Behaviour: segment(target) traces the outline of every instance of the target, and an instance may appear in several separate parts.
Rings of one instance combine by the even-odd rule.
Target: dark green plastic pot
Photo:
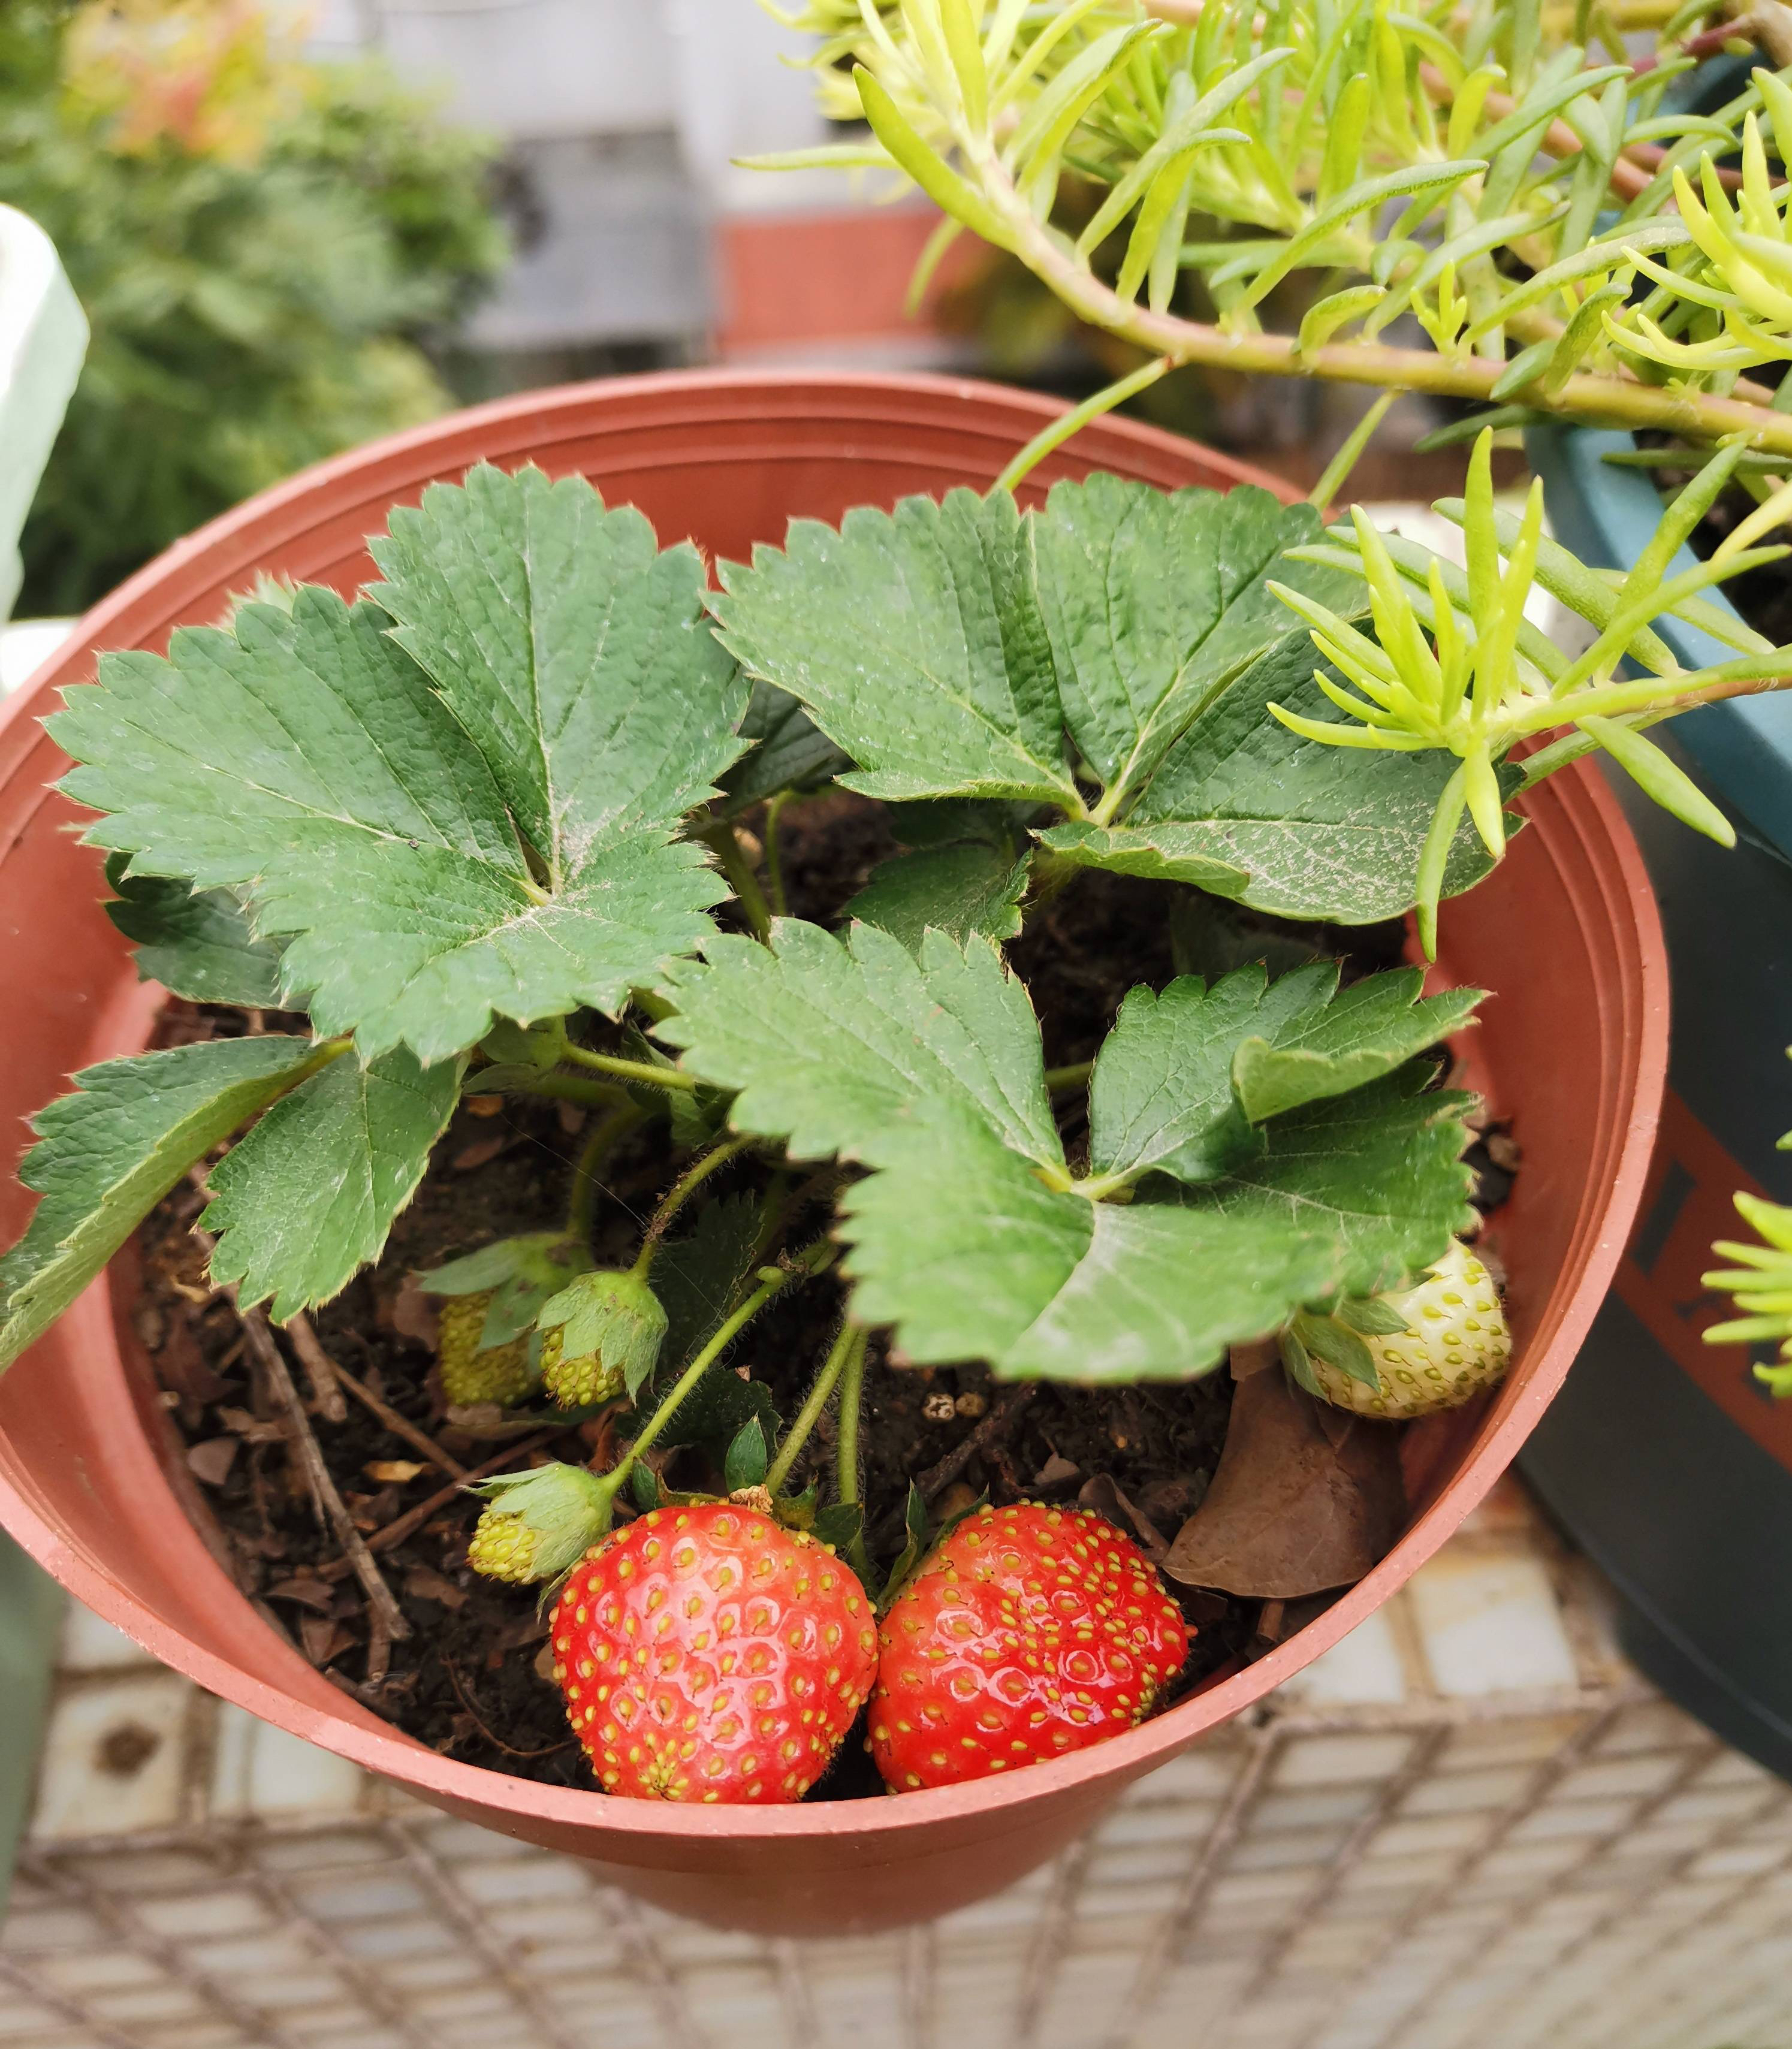
[[[1792,1531],[1792,1402],[1776,1402],[1753,1376],[1747,1347],[1705,1346],[1700,1334],[1725,1311],[1700,1285],[1714,1237],[1750,1235],[1732,1207],[1738,1188],[1792,1202],[1792,1157],[1775,1146],[1792,1122],[1792,697],[1788,694],[1707,707],[1657,731],[1738,826],[1739,847],[1725,852],[1628,791],[1623,793],[1660,903],[1670,953],[1673,1007],[1668,1095],[1649,1184],[1615,1285],[1563,1389],[1522,1454],[1523,1470],[1569,1534],[1600,1565],[1619,1591],[1623,1647],[1654,1682],[1720,1736],[1792,1779],[1792,1579],[1785,1569]],[[1661,503],[1649,473],[1603,461],[1627,436],[1556,426],[1534,430],[1527,443],[1557,538],[1592,565],[1628,568],[1655,528]],[[1670,623],[1658,628],[1689,666],[1721,659],[1726,651],[1705,635]]]

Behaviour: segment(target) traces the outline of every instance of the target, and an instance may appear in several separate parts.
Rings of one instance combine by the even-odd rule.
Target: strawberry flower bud
[[[538,1468],[494,1476],[472,1485],[489,1503],[479,1518],[468,1551],[468,1563],[486,1577],[515,1584],[553,1580],[566,1572],[609,1529],[611,1495],[588,1469],[565,1464],[551,1464]]]
[[[625,1390],[634,1394],[654,1369],[667,1328],[667,1314],[644,1277],[636,1272],[600,1270],[581,1274],[545,1304],[539,1317],[544,1336],[542,1356],[544,1384],[552,1400],[562,1407],[594,1406]]]

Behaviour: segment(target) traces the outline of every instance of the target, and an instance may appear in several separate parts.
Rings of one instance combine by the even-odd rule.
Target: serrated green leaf
[[[1049,1110],[1037,1025],[1024,992],[988,942],[927,935],[917,958],[886,934],[861,926],[845,943],[813,927],[780,920],[769,949],[725,936],[671,976],[678,1013],[659,1027],[694,1072],[737,1091],[736,1126],[787,1140],[797,1157],[834,1154],[876,1170],[845,1191],[840,1205],[856,1318],[895,1326],[900,1349],[921,1364],[983,1358],[1000,1376],[1090,1381],[1185,1378],[1210,1368],[1232,1341],[1273,1331],[1304,1302],[1374,1292],[1439,1254],[1467,1215],[1461,1097],[1416,1094],[1406,1071],[1264,1126],[1247,1156],[1199,1189],[1114,1189],[1136,1199],[1102,1201],[1103,1177],[1073,1184]],[[1148,1115],[1129,1099],[1114,1129],[1195,1141],[1197,1118],[1180,1133],[1170,1109]],[[1159,1052],[1165,1088],[1200,1094],[1200,1077]]]
[[[1263,1036],[1254,1036],[1240,1043],[1232,1060],[1232,1079],[1241,1109],[1254,1124],[1318,1099],[1343,1094],[1396,1068],[1467,1024],[1486,991],[1456,989],[1423,998],[1423,971],[1415,968],[1371,975]]]
[[[1267,578],[1296,569],[1280,561],[1284,550],[1317,540],[1324,528],[1311,504],[1283,507],[1268,491],[1246,486],[1225,495],[1195,488],[1167,493],[1104,474],[1055,486],[1035,526],[1040,602],[1049,635],[1066,725],[1117,816],[1147,781],[1172,742],[1215,688],[1289,632],[1292,615],[1266,589]],[[1320,601],[1347,608],[1360,601],[1347,579],[1331,570],[1300,565],[1300,572],[1324,583],[1300,586]]]
[[[1019,906],[1027,887],[1031,862],[986,843],[964,842],[915,850],[880,865],[863,888],[846,904],[842,917],[879,927],[914,950],[927,929],[938,928],[960,941],[976,933],[997,943],[1017,936],[1022,927]]]
[[[797,522],[785,552],[760,548],[750,569],[724,566],[725,596],[713,602],[726,643],[748,669],[795,695],[860,767],[842,781],[884,799],[1005,797],[1055,811],[1040,840],[1075,863],[1185,882],[1286,916],[1367,923],[1409,908],[1421,849],[1447,771],[1430,757],[1341,750],[1297,739],[1267,713],[1269,702],[1328,708],[1311,679],[1316,657],[1308,634],[1267,587],[1298,573],[1309,596],[1347,609],[1360,604],[1360,587],[1330,562],[1291,562],[1282,551],[1318,537],[1319,516],[1309,505],[1284,509],[1264,491],[1160,492],[1099,476],[1054,489],[1045,511],[1020,522],[1006,492],[902,501],[893,513],[853,511],[839,531]],[[1489,865],[1466,828],[1448,887],[1467,888]],[[1086,796],[1066,768],[1067,746],[1101,794]]]
[[[848,512],[838,531],[809,519],[791,522],[784,550],[756,547],[752,566],[722,565],[724,596],[712,601],[725,643],[749,671],[787,691],[858,767],[838,779],[848,787],[886,800],[948,795],[1005,797],[1077,807],[1081,803],[1063,756],[1062,722],[1049,649],[1033,593],[1029,535],[1010,495],[957,489],[940,502],[910,497],[889,514],[864,507]]]
[[[1275,916],[1359,925],[1401,915],[1411,908],[1419,857],[1454,757],[1341,748],[1275,733],[1265,707],[1273,701],[1302,716],[1327,718],[1331,709],[1312,679],[1316,654],[1304,632],[1289,636],[1218,692],[1176,742],[1125,823],[1104,836],[1089,826],[1063,826],[1042,836],[1044,845],[1079,861],[1199,882],[1203,865],[1230,864],[1246,877],[1237,888],[1210,881],[1200,885]],[[1491,863],[1467,823],[1453,845],[1444,893],[1456,894],[1485,876]]]
[[[683,1063],[703,1078],[739,1091],[733,1119],[737,1129],[787,1137],[793,1156],[801,1160],[860,1153],[865,1136],[962,1110],[1028,1160],[1062,1162],[1063,1156],[1044,1079],[1037,1022],[1023,985],[1007,974],[994,947],[977,940],[962,950],[938,933],[924,942],[920,962],[889,934],[861,925],[847,943],[802,920],[774,920],[770,947],[725,934],[710,942],[707,963],[680,963],[668,974],[669,989],[680,1013],[655,1028],[668,1044],[696,1050]]]
[[[724,1464],[724,1487],[729,1493],[764,1484],[770,1464],[771,1446],[761,1419],[756,1413],[744,1422],[729,1444]]]
[[[268,1036],[206,1042],[102,1063],[76,1075],[76,1091],[52,1102],[31,1122],[38,1141],[20,1166],[20,1180],[41,1198],[23,1238],[0,1258],[0,1371],[43,1334],[102,1269],[139,1223],[196,1161],[246,1122],[341,1052],[293,1036]]]
[[[231,891],[192,891],[184,881],[128,874],[128,856],[115,853],[106,862],[107,882],[117,896],[103,907],[114,926],[134,943],[139,978],[159,982],[173,993],[193,1001],[268,1009],[278,1004],[280,947],[271,940],[256,939],[242,900]]]
[[[632,511],[607,512],[588,485],[479,469],[465,488],[431,487],[421,511],[395,512],[391,538],[374,545],[387,576],[378,606],[303,589],[291,609],[243,606],[233,632],[183,628],[165,659],[139,651],[103,657],[99,685],[72,690],[53,728],[78,764],[62,787],[103,813],[89,839],[133,854],[133,869],[249,893],[259,933],[290,936],[282,964],[283,995],[327,1032],[354,1029],[363,1059],[405,1043],[427,1062],[464,1050],[499,1016],[527,1023],[589,1004],[610,1012],[710,929],[705,912],[726,892],[697,847],[674,838],[682,815],[735,757],[745,686],[707,628],[701,560],[687,547],[655,554],[651,529]],[[395,616],[429,675],[387,630]]]
[[[651,1512],[662,1504],[663,1491],[659,1476],[645,1460],[636,1460],[630,1472],[631,1491],[636,1505],[643,1513]]]
[[[273,1106],[212,1171],[212,1197],[203,1221],[219,1238],[211,1265],[215,1280],[236,1284],[245,1306],[270,1301],[277,1322],[335,1297],[360,1267],[379,1258],[395,1217],[411,1199],[458,1100],[461,1062],[446,1062],[426,1070],[402,1048],[363,1067],[352,1058],[338,1059]]]
[[[843,1557],[863,1538],[864,1515],[861,1504],[856,1503],[833,1503],[818,1510],[810,1530],[818,1542],[826,1545]]]
[[[781,1420],[772,1392],[763,1382],[744,1378],[731,1367],[719,1360],[706,1371],[679,1407],[663,1436],[666,1444],[698,1444],[720,1455],[749,1417],[758,1417],[770,1439],[781,1429]]]
[[[814,725],[796,698],[761,679],[754,683],[738,734],[751,749],[719,778],[730,818],[785,790],[814,790],[852,768],[851,760]]]
[[[1250,1118],[1234,1095],[1233,1070],[1242,1044],[1273,1044],[1324,1010],[1338,982],[1337,965],[1324,962],[1284,975],[1272,984],[1263,968],[1247,965],[1209,986],[1197,977],[1178,978],[1160,994],[1137,987],[1127,994],[1094,1067],[1090,1086],[1090,1166],[1098,1173],[1169,1172],[1189,1183],[1212,1179],[1254,1145]]]

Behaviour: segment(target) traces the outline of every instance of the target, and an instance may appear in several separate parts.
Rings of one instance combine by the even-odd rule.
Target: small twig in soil
[[[913,1483],[923,1497],[930,1501],[959,1476],[973,1457],[992,1451],[1009,1436],[1039,1390],[1036,1384],[1028,1384],[1005,1393],[979,1423],[952,1450],[916,1478]],[[899,1506],[880,1523],[873,1541],[880,1549],[901,1534],[904,1525],[904,1510]]]
[[[284,1327],[297,1355],[305,1368],[319,1413],[330,1423],[339,1425],[348,1421],[348,1407],[338,1382],[340,1371],[322,1347],[308,1317],[299,1312]]]
[[[513,1462],[523,1461],[566,1433],[561,1429],[547,1430],[520,1444],[511,1444],[480,1465],[465,1473],[465,1481],[445,1487],[372,1535],[367,1543],[369,1551],[386,1551],[406,1541],[440,1511],[453,1503],[463,1492],[465,1484],[485,1477]],[[348,1577],[352,1567],[346,1557],[329,1561],[318,1569],[318,1577],[332,1582]]]
[[[401,1438],[427,1460],[458,1483],[468,1479],[468,1472],[423,1429],[406,1418],[338,1363],[333,1369],[340,1384],[348,1389],[391,1433]]]
[[[531,1751],[517,1750],[493,1733],[474,1704],[451,1658],[444,1652],[440,1659],[457,1699],[485,1740],[505,1755],[519,1759],[532,1759],[554,1755],[575,1747],[576,1739]]]
[[[410,1627],[348,1512],[321,1453],[288,1366],[265,1316],[258,1308],[237,1307],[251,1350],[263,1370],[270,1393],[288,1420],[290,1448],[300,1467],[320,1515],[341,1547],[348,1568],[360,1581],[372,1615],[382,1621],[391,1638],[401,1641],[410,1635]]]

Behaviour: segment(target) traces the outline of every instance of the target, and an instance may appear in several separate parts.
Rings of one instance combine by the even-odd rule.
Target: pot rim
[[[1261,1659],[1125,1733],[1017,1773],[897,1796],[760,1809],[618,1799],[591,1790],[554,1787],[442,1757],[348,1699],[328,1714],[229,1663],[159,1617],[61,1538],[25,1494],[0,1474],[0,1523],[72,1593],[163,1662],[225,1700],[380,1775],[457,1807],[667,1844],[871,1837],[885,1854],[949,1819],[1023,1822],[1028,1809],[1054,1796],[1137,1775],[1258,1701],[1365,1620],[1447,1541],[1502,1472],[1561,1382],[1611,1282],[1642,1193],[1666,1072],[1667,961],[1659,916],[1641,857],[1611,792],[1583,764],[1563,797],[1598,826],[1617,869],[1608,907],[1632,922],[1639,980],[1633,1090],[1612,1178],[1579,1230],[1585,1264],[1561,1320],[1533,1363],[1523,1394],[1386,1557],[1320,1615]],[[6,773],[5,740],[44,713],[58,674],[169,577],[255,532],[264,550],[278,541],[287,515],[398,459],[534,421],[555,410],[638,396],[799,393],[810,403],[864,396],[891,399],[1001,405],[1020,434],[1063,414],[1059,402],[976,380],[909,374],[714,370],[655,374],[536,391],[472,409],[332,457],[234,509],[169,549],[87,614],[68,642],[0,708],[0,774]],[[106,1273],[65,1314],[64,1326],[79,1343],[117,1347]],[[1101,438],[1186,465],[1189,443],[1160,429],[1110,418]],[[1266,473],[1203,448],[1210,467],[1289,499],[1288,488]],[[161,1001],[150,984],[108,1017],[120,1045],[144,1002]]]

